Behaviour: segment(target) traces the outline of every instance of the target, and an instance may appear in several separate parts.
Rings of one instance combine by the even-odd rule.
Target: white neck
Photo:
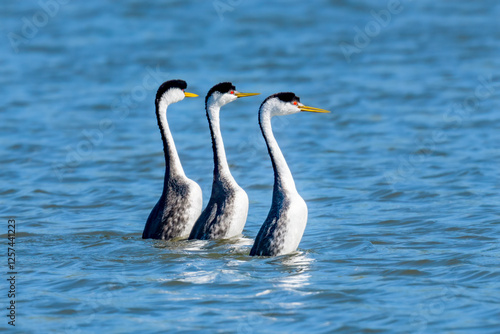
[[[175,146],[174,141],[169,128],[166,116],[167,109],[169,104],[164,100],[166,99],[162,99],[156,104],[157,109],[156,113],[157,113],[158,122],[162,136],[166,166],[166,173],[165,178],[172,176],[185,176],[177,151]]]
[[[212,138],[212,142],[214,158],[214,179],[225,178],[233,179],[227,162],[226,155],[221,133],[220,126],[220,106],[216,104],[208,104],[207,107],[207,116],[209,123]]]
[[[279,193],[297,192],[295,186],[294,180],[290,170],[274,136],[271,125],[272,111],[273,106],[268,104],[264,104],[259,112],[259,119],[260,127],[268,148],[268,151],[272,161],[274,172],[274,197]]]

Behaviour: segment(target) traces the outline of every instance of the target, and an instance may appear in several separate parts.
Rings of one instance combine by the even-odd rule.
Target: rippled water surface
[[[2,219],[2,272],[6,272],[7,219],[15,218],[17,225],[16,329],[20,332],[143,332],[152,333],[205,331],[231,333],[311,332],[360,333],[499,333],[500,329],[500,22],[500,6],[497,1],[403,1],[394,9],[385,1],[256,1],[158,2],[129,0],[119,2],[73,1],[49,8],[52,15],[45,14],[37,1],[12,1],[1,4],[0,103],[0,215]],[[168,117],[186,174],[201,185],[206,204],[211,188],[212,155],[202,96],[217,82],[231,80],[241,92],[261,92],[259,97],[239,100],[223,108],[221,122],[229,163],[234,177],[250,196],[250,213],[242,238],[216,242],[187,241],[165,242],[140,239],[145,220],[162,190],[164,159],[152,102],[159,83],[172,78],[183,78],[200,98],[183,101],[170,108]],[[274,258],[249,258],[251,244],[270,207],[273,173],[257,123],[257,108],[266,96],[281,91],[294,91],[305,104],[332,110],[331,114],[299,114],[274,120],[274,130],[295,178],[297,187],[309,206],[309,221],[298,253]],[[3,275],[0,329],[11,329],[5,318],[8,286]]]

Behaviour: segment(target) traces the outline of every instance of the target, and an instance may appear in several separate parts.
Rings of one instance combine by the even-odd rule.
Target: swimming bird
[[[188,237],[191,230],[202,209],[202,194],[200,186],[192,180],[186,177],[183,169],[167,122],[166,113],[169,105],[180,101],[187,97],[196,97],[196,94],[185,92],[187,85],[185,81],[181,80],[171,80],[163,83],[159,88],[157,92],[155,101],[156,115],[161,134],[163,145],[166,166],[165,171],[163,191],[157,203],[152,210],[147,220],[143,233],[142,238],[147,239],[149,238],[166,240],[176,238]]]
[[[226,157],[224,146],[221,134],[219,116],[221,107],[239,98],[249,96],[258,95],[258,93],[239,93],[231,82],[224,82],[216,85],[209,90],[205,100],[205,107],[211,135],[214,160],[213,182],[211,196],[208,204],[196,222],[188,239],[200,239],[204,240],[213,239],[223,239],[232,237],[241,234],[246,221],[249,203],[247,194],[236,182],[230,172]]]
[[[269,213],[258,234],[250,253],[251,256],[273,256],[291,253],[297,249],[306,226],[308,212],[306,203],[298,193],[291,172],[272,132],[271,117],[294,114],[303,111],[328,113],[329,111],[304,105],[300,102],[300,98],[291,92],[282,92],[270,96],[264,100],[259,109],[259,124],[267,146],[274,172],[274,182],[272,204]]]

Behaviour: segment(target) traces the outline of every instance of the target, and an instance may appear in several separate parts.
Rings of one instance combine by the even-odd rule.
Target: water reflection
[[[275,279],[274,282],[276,282],[275,287],[282,289],[299,289],[309,284],[311,265],[314,261],[308,254],[301,252],[296,252],[296,253],[277,258],[269,262],[274,264],[279,263],[281,266],[281,271],[283,275]]]

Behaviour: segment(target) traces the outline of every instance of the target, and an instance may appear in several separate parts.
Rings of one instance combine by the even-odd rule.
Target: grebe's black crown
[[[182,90],[183,90],[187,88],[187,84],[185,81],[181,80],[170,80],[165,82],[159,87],[159,88],[156,95],[156,100],[159,101],[165,92],[172,88],[178,88]]]
[[[300,102],[300,97],[296,96],[294,93],[290,92],[281,92],[269,96],[263,101],[262,105],[266,103],[269,99],[276,98],[277,98],[284,102],[291,102],[295,101]]]
[[[220,92],[221,94],[228,93],[228,92],[236,90],[235,86],[230,82],[224,82],[217,84],[210,89],[206,96],[205,102],[206,104],[208,100],[211,95],[215,92]]]

